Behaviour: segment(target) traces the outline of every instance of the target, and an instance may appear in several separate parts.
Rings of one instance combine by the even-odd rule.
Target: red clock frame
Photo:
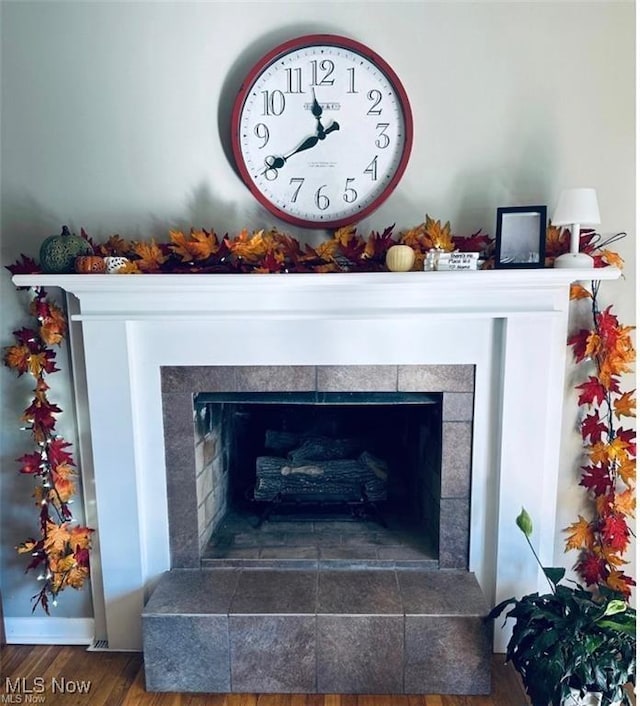
[[[232,146],[235,163],[245,184],[260,203],[275,216],[298,227],[321,229],[333,229],[356,222],[352,216],[332,221],[320,222],[303,219],[283,211],[273,204],[255,185],[244,162],[240,144],[240,118],[245,101],[259,75],[270,65],[289,52],[305,47],[317,45],[328,45],[348,49],[361,55],[374,64],[387,78],[392,85],[400,101],[404,120],[405,132],[402,154],[397,168],[393,176],[380,194],[358,214],[358,220],[365,218],[386,201],[398,184],[404,173],[410,156],[413,140],[413,121],[411,109],[407,94],[398,76],[385,60],[368,47],[357,41],[343,36],[328,34],[312,34],[285,41],[263,56],[252,68],[241,86],[234,102],[231,120]]]

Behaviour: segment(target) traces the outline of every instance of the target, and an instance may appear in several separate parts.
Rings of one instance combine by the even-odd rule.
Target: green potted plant
[[[635,683],[636,655],[636,613],[621,596],[604,586],[594,593],[574,581],[567,580],[571,585],[562,584],[566,569],[543,567],[529,539],[533,530],[532,521],[524,508],[515,522],[526,539],[550,586],[550,593],[533,593],[518,599],[510,598],[495,606],[486,619],[494,619],[502,614],[515,620],[505,659],[511,662],[520,675],[533,706],[608,706],[633,704],[624,686]]]

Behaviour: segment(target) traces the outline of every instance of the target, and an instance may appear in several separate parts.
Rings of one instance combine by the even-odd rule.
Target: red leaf
[[[38,334],[35,330],[23,327],[23,328],[13,332],[13,335],[20,344],[26,346],[33,353],[38,353],[43,349],[42,344]]]
[[[10,271],[12,275],[21,274],[32,274],[41,272],[41,270],[37,263],[31,258],[27,257],[23,254],[21,254],[20,259],[12,265],[6,267],[6,269]]]
[[[595,584],[606,578],[606,569],[604,561],[593,553],[585,552],[575,568],[585,580],[588,585]]]
[[[568,345],[573,348],[573,352],[576,362],[580,362],[585,358],[588,338],[592,333],[586,329],[582,329],[568,339]]]
[[[622,553],[626,551],[629,541],[630,530],[623,515],[617,513],[607,517],[604,521],[601,531],[604,543],[614,551]]]
[[[608,468],[601,465],[595,466],[592,465],[581,468],[584,472],[580,481],[580,484],[588,489],[593,490],[596,495],[604,495],[612,485],[612,480],[609,473]]]
[[[488,235],[479,230],[467,237],[455,236],[452,237],[455,248],[461,252],[483,252],[489,247],[491,240]]]
[[[25,474],[38,474],[41,470],[40,465],[42,462],[42,458],[39,452],[33,452],[35,453],[25,454],[16,460],[22,464],[18,472]]]
[[[583,390],[578,400],[579,405],[595,403],[599,405],[604,401],[606,394],[606,390],[596,376],[589,376],[588,381],[577,386],[576,389]]]
[[[48,459],[53,467],[63,464],[74,465],[72,455],[65,450],[65,449],[73,445],[60,437],[51,440],[47,447],[47,451]]]
[[[634,429],[628,429],[624,430],[620,428],[616,430],[615,437],[623,441],[626,445],[626,450],[629,455],[635,457],[637,449],[636,448],[636,435]]]
[[[589,443],[592,445],[601,440],[602,434],[606,434],[608,431],[607,425],[602,422],[598,414],[595,411],[594,413],[585,417],[581,424],[581,431],[583,440],[589,439]]]

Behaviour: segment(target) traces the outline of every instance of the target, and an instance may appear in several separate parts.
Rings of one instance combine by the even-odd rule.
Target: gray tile
[[[237,366],[236,373],[238,391],[245,392],[301,392],[316,391],[316,366]]]
[[[193,397],[189,392],[181,393],[166,393],[162,395],[167,491],[171,504],[171,511],[169,515],[169,532],[172,567],[197,567],[199,559],[198,504],[195,471],[195,435]]]
[[[229,626],[231,653],[231,684],[233,692],[266,693],[312,693],[316,691],[316,616],[253,616],[229,616]]]
[[[489,694],[491,689],[490,672],[491,646],[489,636],[489,626],[484,624],[481,618],[465,617],[441,617],[407,616],[405,626],[405,670],[404,683],[405,693],[464,694]]]
[[[144,660],[146,687],[148,691],[195,692],[229,692],[231,687],[229,657],[228,616],[146,616],[142,620]]]
[[[317,580],[317,571],[258,570],[244,570],[240,577],[234,598],[231,607],[231,614],[313,614],[316,610]]]
[[[470,392],[466,393],[444,392],[442,406],[443,404],[442,415],[443,421],[472,421],[474,412],[474,395]]]
[[[346,560],[372,560],[378,558],[376,545],[365,546],[353,545],[334,545],[326,546],[322,545],[319,550],[319,555],[321,560],[335,559]]]
[[[472,392],[474,389],[475,365],[409,365],[405,366],[401,365],[398,369],[398,390],[404,392]]]
[[[317,676],[319,693],[371,693],[378,694],[403,693],[403,618],[399,616],[341,616],[319,615],[317,619]]]
[[[355,366],[317,366],[318,391],[325,392],[358,392],[375,391],[388,392],[397,390],[397,366],[353,365]]]
[[[162,366],[161,371],[161,384],[163,392],[215,392],[236,391],[235,372],[236,368],[232,366]]]
[[[441,496],[446,498],[457,497],[467,498],[470,492],[471,484],[471,445],[472,431],[470,422],[443,422],[442,427],[442,456],[441,479]]]
[[[469,510],[468,499],[441,499],[439,550],[440,567],[448,569],[468,569],[469,537]]]
[[[186,613],[201,614],[227,614],[241,572],[231,569],[204,570],[198,569],[173,569],[163,575],[143,609],[143,616],[154,615]]]
[[[408,615],[455,615],[481,617],[488,613],[489,608],[474,574],[466,571],[454,570],[442,570],[438,571],[397,571],[404,612]]]
[[[318,547],[309,547],[302,546],[298,547],[284,546],[278,547],[272,546],[262,547],[259,555],[261,559],[310,559],[317,560],[318,556]]]
[[[324,571],[319,573],[318,582],[318,614],[342,614],[346,615],[357,614],[402,614],[402,606],[395,571],[379,570],[363,571],[355,570],[353,571]]]

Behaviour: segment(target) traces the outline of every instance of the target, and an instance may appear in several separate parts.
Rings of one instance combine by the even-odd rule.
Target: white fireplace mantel
[[[91,566],[97,639],[107,639],[110,649],[139,649],[142,604],[161,573],[170,567],[160,381],[160,367],[170,365],[353,365],[472,364],[476,366],[472,477],[470,563],[489,601],[536,590],[541,579],[513,523],[522,505],[526,505],[536,528],[534,543],[543,562],[552,564],[556,525],[556,498],[560,448],[570,282],[615,279],[621,274],[615,267],[589,270],[548,269],[445,272],[255,275],[15,275],[12,281],[20,287],[59,287],[67,292],[72,324],[72,348],[80,433],[80,458],[86,495],[87,521],[98,528]],[[505,635],[497,634],[496,649],[504,649]]]

